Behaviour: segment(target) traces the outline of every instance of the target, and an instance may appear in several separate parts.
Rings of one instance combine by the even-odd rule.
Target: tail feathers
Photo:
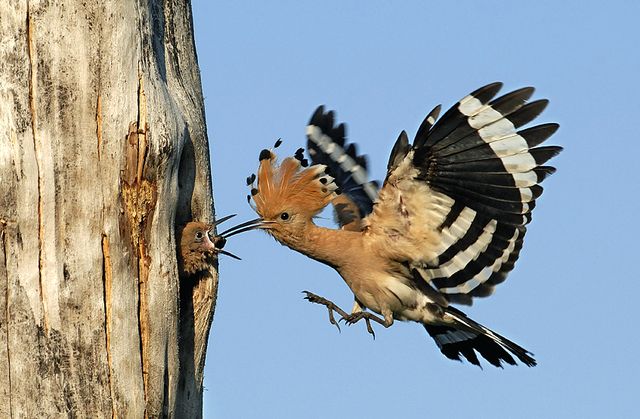
[[[481,367],[476,352],[494,366],[502,368],[502,362],[512,365],[517,365],[512,355],[516,356],[521,362],[530,367],[535,366],[537,363],[530,352],[513,342],[472,320],[458,310],[448,307],[445,312],[456,320],[458,327],[424,324],[425,329],[434,340],[443,354],[449,359],[461,361],[461,354],[468,362]]]

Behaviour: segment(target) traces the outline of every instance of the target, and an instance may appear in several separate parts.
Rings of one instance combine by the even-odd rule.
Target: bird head
[[[272,151],[266,149],[261,151],[256,187],[252,187],[256,176],[251,176],[247,179],[247,183],[252,186],[251,196],[255,204],[255,209],[262,219],[261,228],[265,230],[280,242],[290,243],[292,239],[299,236],[307,223],[335,198],[336,194],[340,192],[332,177],[326,173],[326,165],[314,165],[306,168],[307,162],[302,156],[303,149],[299,149],[294,157],[286,157],[279,165],[276,156]]]
[[[216,244],[219,244],[213,231],[213,225],[200,222],[188,222],[181,231],[179,240],[180,244],[179,255],[180,264],[185,274],[191,275],[209,268],[214,262],[213,258],[217,255],[218,251]],[[224,247],[223,244],[220,248]]]
[[[260,222],[260,219],[253,220],[234,226],[219,234],[215,234],[215,227],[221,223],[237,215],[233,214],[217,220],[214,224],[210,224],[202,222],[194,221],[187,223],[179,232],[179,245],[178,259],[180,266],[182,272],[187,275],[192,275],[198,272],[206,270],[210,268],[219,254],[223,254],[239,260],[240,258],[230,252],[223,250],[226,244],[228,237],[255,228],[256,223]]]

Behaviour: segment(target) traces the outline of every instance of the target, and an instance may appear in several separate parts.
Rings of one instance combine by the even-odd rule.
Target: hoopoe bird
[[[301,150],[279,163],[273,150],[261,150],[257,179],[253,174],[247,179],[254,207],[260,218],[250,227],[263,229],[281,243],[335,269],[353,292],[355,303],[349,314],[327,299],[305,291],[307,300],[328,307],[330,322],[335,325],[334,310],[349,325],[364,319],[369,333],[374,334],[371,321],[389,328],[395,320],[420,322],[446,357],[480,366],[477,354],[498,368],[504,363],[515,365],[514,356],[529,367],[537,364],[529,351],[468,317],[451,304],[471,304],[474,297],[486,297],[505,279],[517,260],[536,200],[542,193],[541,182],[556,169],[543,165],[563,149],[557,146],[539,146],[558,129],[558,124],[549,123],[518,130],[539,115],[547,105],[547,100],[528,101],[535,90],[529,86],[494,99],[503,84],[492,83],[467,95],[438,119],[440,106],[435,107],[422,122],[412,143],[403,130],[392,149],[383,186],[367,181],[366,160],[357,154],[354,144],[345,143],[345,124],[335,125],[333,112],[325,112],[322,106],[315,111],[307,128],[307,146],[314,165],[308,167]],[[341,229],[330,229],[315,225],[313,219],[328,203],[333,203]]]

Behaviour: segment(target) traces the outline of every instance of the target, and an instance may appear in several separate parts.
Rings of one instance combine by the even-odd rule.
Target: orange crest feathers
[[[335,198],[338,187],[333,182],[333,178],[325,173],[326,165],[314,165],[308,168],[302,168],[299,159],[292,157],[287,157],[278,166],[276,156],[272,151],[264,149],[260,154],[260,163],[257,179],[257,188],[253,188],[251,192],[256,206],[256,212],[265,219],[272,219],[276,217],[282,212],[288,211],[301,214],[310,218],[319,212]]]

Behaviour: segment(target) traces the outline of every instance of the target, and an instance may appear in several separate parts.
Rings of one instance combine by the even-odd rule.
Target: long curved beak
[[[220,250],[220,249],[216,251],[221,254],[226,255],[233,258],[237,260],[242,260],[241,258],[237,256],[230,252],[224,250]]]
[[[215,252],[226,255],[238,260],[241,260],[241,258],[223,249],[226,244],[226,239],[232,236],[248,231],[256,229],[267,228],[271,222],[265,221],[261,218],[258,218],[233,226],[215,236]],[[219,219],[214,222],[214,227],[236,216],[238,214],[232,214],[227,216],[226,216]]]
[[[266,228],[271,223],[266,221],[261,218],[257,218],[252,220],[239,224],[226,230],[218,235],[225,239],[238,234],[255,229]]]
[[[216,226],[238,215],[236,214],[231,214],[218,219],[214,222],[214,226]]]

